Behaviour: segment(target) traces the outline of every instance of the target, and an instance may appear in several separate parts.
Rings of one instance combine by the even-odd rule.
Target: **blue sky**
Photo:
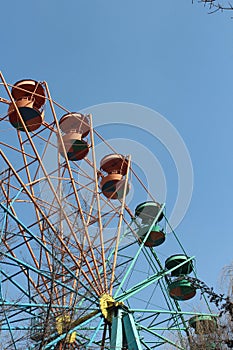
[[[232,210],[232,194],[233,164],[231,155],[233,147],[232,131],[233,127],[232,73],[233,45],[232,41],[233,23],[228,13],[207,14],[208,10],[198,3],[192,5],[191,0],[144,1],[134,0],[121,0],[115,1],[99,0],[88,1],[74,0],[66,1],[56,0],[34,2],[28,0],[4,2],[1,6],[1,71],[9,83],[28,77],[36,80],[47,81],[54,99],[71,110],[80,110],[96,104],[112,102],[126,102],[138,104],[155,110],[168,119],[182,136],[191,156],[194,172],[194,187],[192,199],[189,209],[184,219],[177,229],[180,238],[189,255],[196,255],[198,276],[210,285],[217,286],[222,267],[232,262],[232,247],[233,243],[231,222]],[[177,180],[172,169],[170,174],[170,160],[164,161],[163,154],[164,150],[154,141],[152,148],[156,154],[156,146],[167,178],[168,201],[174,202]],[[124,131],[118,129],[118,133],[122,135]]]

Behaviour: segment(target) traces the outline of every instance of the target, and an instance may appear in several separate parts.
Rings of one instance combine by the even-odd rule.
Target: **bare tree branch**
[[[209,11],[208,13],[211,14],[215,13],[219,11],[224,11],[231,10],[229,11],[233,10],[233,5],[231,2],[227,1],[219,2],[215,0],[197,0],[198,3],[201,3],[205,6],[203,7],[207,7]],[[192,0],[192,4],[194,4],[195,0]]]

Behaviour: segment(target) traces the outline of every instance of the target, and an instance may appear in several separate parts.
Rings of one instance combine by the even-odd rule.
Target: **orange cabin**
[[[29,132],[37,130],[41,125],[44,119],[44,112],[42,108],[45,103],[46,98],[44,89],[41,83],[33,80],[21,80],[13,85],[11,93],[15,103],[11,103],[8,110],[9,120],[13,127],[21,131],[25,131],[25,127]],[[18,107],[16,109],[15,104]]]
[[[86,137],[89,134],[90,130],[89,120],[87,116],[83,115],[84,114],[73,112],[75,113],[67,113],[60,119],[59,124],[61,130],[63,134],[62,137],[62,142],[59,136],[58,139],[58,148],[60,153],[64,158],[64,153],[66,152],[68,159],[72,161],[77,161],[82,159],[86,157],[89,151],[89,147],[87,141],[82,138]]]
[[[105,197],[112,199],[120,199],[123,197],[125,185],[125,181],[124,176],[126,175],[128,167],[128,161],[123,155],[117,154],[111,154],[104,157],[101,161],[100,165],[100,169],[108,174],[102,178],[100,183],[100,187]],[[129,192],[129,186],[127,183],[126,194]]]

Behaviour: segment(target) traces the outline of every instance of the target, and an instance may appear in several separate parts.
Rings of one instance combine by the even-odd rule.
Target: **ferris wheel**
[[[95,130],[92,115],[69,111],[52,99],[47,83],[26,79],[9,85],[1,74],[1,119],[0,218],[1,246],[0,253],[0,319],[1,349],[21,350],[26,349],[127,349],[131,350],[154,349],[187,349],[192,332],[197,332],[201,323],[203,333],[213,332],[217,322],[206,301],[205,312],[198,312],[193,306],[197,290],[186,276],[195,273],[194,258],[186,253],[175,232],[167,234],[168,223],[165,204],[158,203],[133,168],[133,161],[129,154],[120,154]],[[134,208],[127,202],[132,182],[142,198]],[[159,251],[171,239],[174,253],[166,257],[160,257]],[[106,154],[97,155],[96,146],[100,142],[105,144]]]

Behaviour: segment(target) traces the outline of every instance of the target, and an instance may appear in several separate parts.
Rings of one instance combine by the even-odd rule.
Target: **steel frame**
[[[187,349],[184,337],[189,338],[191,334],[187,321],[189,316],[199,313],[182,310],[180,303],[171,299],[168,293],[167,288],[172,270],[164,270],[158,254],[158,249],[144,247],[145,243],[160,214],[166,209],[164,204],[142,242],[138,243],[138,230],[139,224],[127,202],[127,186],[130,181],[142,188],[148,198],[155,201],[154,196],[148,192],[146,186],[133,169],[130,156],[126,156],[128,163],[122,199],[116,201],[104,197],[99,188],[99,178],[103,175],[98,166],[95,144],[99,142],[104,142],[110,153],[118,153],[94,128],[92,115],[88,115],[90,123],[89,154],[82,162],[72,162],[68,160],[59,124],[58,115],[71,112],[52,99],[47,82],[42,82],[46,95],[46,119],[39,130],[32,132],[28,131],[10,91],[11,86],[0,73],[2,96],[0,100],[3,106],[13,105],[24,128],[24,132],[14,130],[8,121],[7,113],[0,118],[3,134],[0,143],[2,147],[0,153],[2,168],[0,175],[0,306],[1,332],[7,335],[8,349],[24,349],[115,349],[118,343],[130,349],[131,340],[134,344],[132,349],[154,349],[168,343],[172,348]],[[99,299],[104,292],[112,296],[117,301],[125,303],[125,308],[117,308],[112,325],[103,317],[99,307]],[[30,338],[31,322],[38,318],[44,326],[40,329],[42,338],[36,341]],[[56,320],[59,315],[69,315],[70,322],[60,335],[56,328]],[[64,158],[57,151],[57,138],[62,143]],[[77,333],[75,343],[68,343],[68,334]],[[48,152],[52,152],[53,164],[46,159]],[[150,298],[145,301],[142,297],[142,293],[150,293]],[[161,307],[155,307],[157,303],[161,303]],[[124,331],[131,336],[124,336]]]

